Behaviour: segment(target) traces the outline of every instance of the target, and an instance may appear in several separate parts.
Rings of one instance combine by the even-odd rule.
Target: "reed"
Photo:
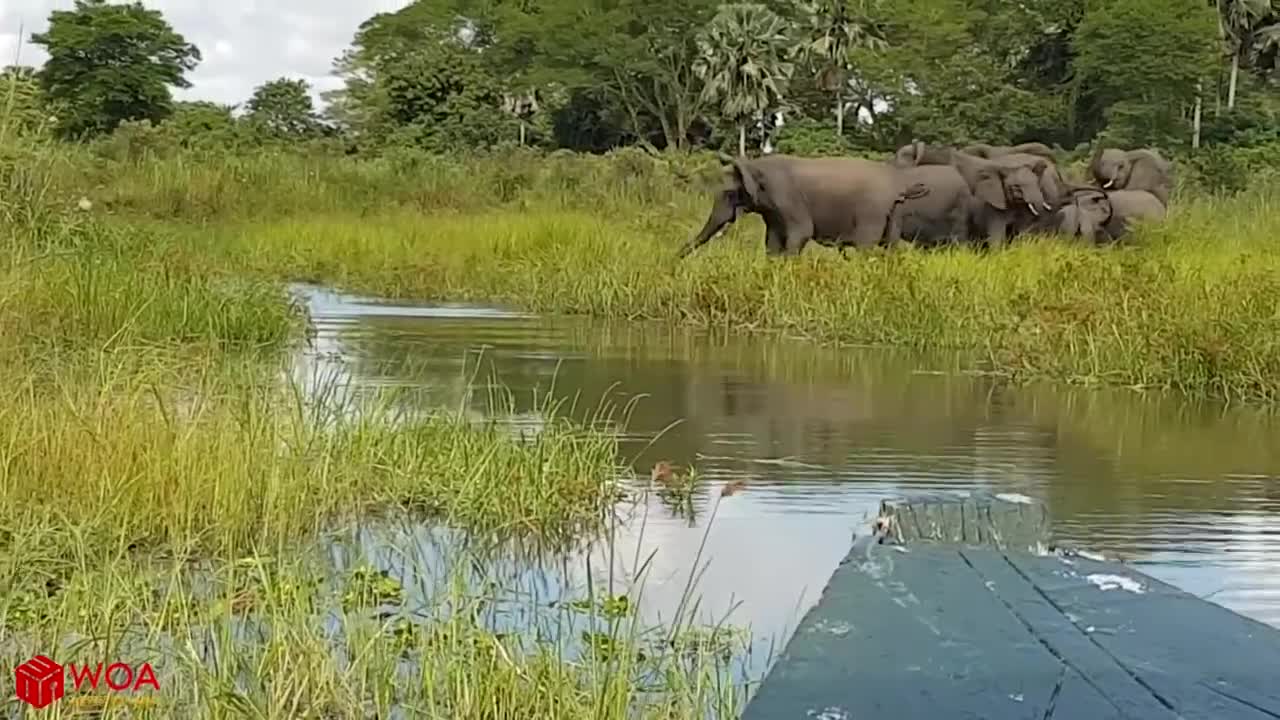
[[[4,364],[9,378],[0,400],[0,654],[11,667],[39,652],[64,663],[151,662],[161,690],[118,696],[105,717],[385,716],[395,708],[423,717],[692,717],[732,715],[742,686],[729,676],[736,649],[700,643],[702,629],[683,619],[650,628],[634,612],[602,614],[589,602],[552,609],[530,603],[514,630],[496,606],[521,602],[519,590],[491,570],[505,546],[558,554],[586,539],[607,537],[609,520],[628,486],[605,408],[592,428],[568,423],[547,403],[533,433],[448,412],[417,415],[396,395],[345,396],[342,385],[310,389],[279,381],[279,372],[257,357],[215,350],[204,356],[161,346],[126,352],[83,352],[57,359],[9,353]],[[456,538],[428,553],[409,540],[377,552],[360,547],[364,529],[399,525],[410,539],[431,527],[456,531]],[[103,688],[72,692],[52,712],[68,716],[111,697]],[[573,591],[609,597],[607,589],[589,587]],[[624,591],[623,608],[637,602]]]

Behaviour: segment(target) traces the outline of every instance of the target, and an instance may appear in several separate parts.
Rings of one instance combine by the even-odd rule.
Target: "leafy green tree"
[[[1240,65],[1247,61],[1250,51],[1256,47],[1264,47],[1280,39],[1280,18],[1272,0],[1215,0],[1218,17],[1220,35],[1230,60],[1227,101],[1227,111],[1235,109]]]
[[[851,49],[858,48],[873,50],[882,49],[886,45],[882,27],[876,19],[879,0],[802,0],[798,3],[805,23],[806,36],[799,48],[799,54],[809,62],[817,72],[817,85],[833,95],[837,137],[842,137],[843,133],[847,90],[852,60]]]
[[[246,139],[240,124],[234,116],[232,106],[205,101],[177,102],[173,113],[163,126],[174,136],[178,145],[184,148],[211,151],[224,150],[240,146]]]
[[[734,123],[738,130],[738,153],[745,156],[746,126],[748,121],[777,106],[784,96],[795,67],[789,59],[793,43],[785,20],[762,4],[754,3],[733,3],[723,5],[697,41],[700,56],[693,66],[694,73],[705,82],[704,93],[707,101],[717,103],[724,118]]]
[[[692,68],[700,53],[695,38],[716,13],[716,0],[554,0],[541,6],[541,13],[523,18],[520,30],[524,36],[537,35],[537,39],[526,44],[536,48],[537,63],[542,72],[565,83],[571,91],[593,94],[600,92],[619,109],[616,114],[624,117],[631,135],[641,141],[655,140],[670,148],[683,148],[688,144],[690,133],[705,110],[706,100],[702,92],[703,81]],[[497,25],[498,42],[502,44],[507,25]]]
[[[109,4],[104,0],[75,0],[74,9],[51,11],[48,31],[32,35],[32,41],[43,46],[50,57],[36,75],[50,99],[66,105],[59,117],[59,129],[66,137],[109,133],[123,120],[161,121],[172,112],[171,87],[191,87],[185,76],[201,59],[200,51],[172,28],[159,11],[145,8],[141,3]]]
[[[1032,128],[1050,123],[1046,118],[1055,114],[1054,103],[1033,90],[1021,87],[1011,77],[1011,63],[999,64],[989,50],[988,41],[978,36],[986,17],[972,9],[966,0],[900,0],[884,6],[882,19],[887,46],[884,50],[852,49],[854,67],[853,98],[860,112],[871,118],[870,134],[876,146],[886,150],[915,139],[941,143],[991,142],[1000,143],[1013,142]],[[1061,124],[1061,111],[1053,121]]]
[[[1075,82],[1088,93],[1105,118],[1110,141],[1126,144],[1176,144],[1188,135],[1187,109],[1195,106],[1205,80],[1212,76],[1217,56],[1217,22],[1213,8],[1198,0],[1115,0],[1088,10],[1073,39]]]
[[[385,94],[385,125],[394,128],[392,135],[399,140],[433,151],[444,152],[492,146],[517,136],[516,120],[502,110],[503,94],[501,84],[489,73],[476,53],[453,43],[425,46],[412,53],[388,62],[380,69],[382,90]]]
[[[260,132],[270,138],[284,140],[302,140],[318,136],[320,129],[320,120],[315,110],[307,82],[300,79],[280,78],[257,86],[247,104],[248,120]]]

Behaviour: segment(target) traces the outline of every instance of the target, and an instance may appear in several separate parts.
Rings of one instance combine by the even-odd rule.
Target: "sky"
[[[317,100],[320,92],[340,86],[340,82],[330,74],[333,60],[348,48],[359,24],[376,13],[394,11],[408,4],[406,0],[156,0],[143,0],[144,6],[160,10],[171,25],[199,48],[204,59],[188,77],[194,87],[184,90],[175,88],[175,97],[182,100],[207,100],[229,104],[243,103],[257,85],[283,76],[308,81]],[[19,29],[23,33],[18,64],[40,66],[46,57],[41,47],[30,43],[30,34],[46,30],[50,11],[72,9],[74,0],[0,0],[0,67],[14,63],[19,47]]]

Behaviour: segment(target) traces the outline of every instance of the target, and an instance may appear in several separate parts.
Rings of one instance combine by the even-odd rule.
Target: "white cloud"
[[[256,0],[143,0],[144,6],[160,10],[171,25],[199,48],[204,58],[188,77],[194,87],[175,91],[176,98],[235,104],[244,102],[257,85],[282,76],[309,81],[318,103],[319,92],[341,85],[331,74],[332,63],[349,45],[359,24],[376,13],[394,11],[408,4],[408,0],[371,0],[355,3],[338,0],[276,0],[267,3]],[[20,28],[22,33],[20,64],[39,66],[46,58],[42,48],[29,42],[31,33],[46,31],[49,12],[73,8],[73,0],[0,0],[0,67],[15,62]]]

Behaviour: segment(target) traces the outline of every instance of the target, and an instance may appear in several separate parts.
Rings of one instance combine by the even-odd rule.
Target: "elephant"
[[[1148,148],[1127,151],[1111,148],[1105,149],[1099,145],[1090,161],[1090,172],[1102,188],[1108,190],[1137,190],[1152,193],[1166,208],[1174,181],[1174,172],[1172,163],[1161,156],[1158,151]]]
[[[1007,153],[994,159],[998,163],[1004,165],[1024,165],[1035,173],[1045,202],[1042,209],[1049,210],[1070,200],[1066,182],[1052,160],[1032,153]],[[1037,223],[1042,215],[1036,207],[1020,208],[1012,213],[1011,232],[1016,236]]]
[[[1052,149],[1043,143],[1037,142],[1029,142],[1013,146],[994,146],[983,143],[976,143],[963,147],[961,151],[969,154],[988,159],[994,159],[1011,154],[1029,154],[1038,156],[1053,161],[1055,157]]]
[[[1112,215],[1103,227],[1105,233],[1112,241],[1127,234],[1132,220],[1163,220],[1167,214],[1166,205],[1153,193],[1143,190],[1126,189],[1106,192],[1112,209]]]
[[[807,158],[774,153],[753,159],[721,155],[725,182],[717,193],[710,214],[701,230],[678,252],[679,259],[687,256],[745,213],[761,214],[766,224],[765,245],[768,256],[797,255],[811,239],[844,249],[850,244],[867,249],[886,239],[891,244],[899,240],[895,209],[902,201],[922,197],[930,191],[922,183],[907,184],[901,170],[891,165],[868,159],[833,157]]]
[[[924,197],[904,200],[897,208],[901,239],[928,246],[946,242],[963,242],[969,239],[969,212],[974,198],[968,184],[956,168],[948,164],[924,164],[903,170],[907,182],[919,182],[927,186],[930,192]]]
[[[949,150],[944,161],[941,152],[930,150],[923,142],[916,142],[910,154],[910,161],[918,166],[946,164],[954,167],[967,183],[972,194],[969,216],[973,235],[985,237],[991,247],[1000,247],[1009,235],[1010,226],[1018,221],[1020,211],[1025,207],[1034,217],[1052,209],[1041,187],[1042,177],[1050,164],[1049,160],[1040,157],[1031,162],[1014,154],[993,160],[982,158],[956,150]],[[895,156],[895,164],[907,159]]]
[[[1082,237],[1094,243],[1100,242],[1104,235],[1104,227],[1111,221],[1114,211],[1108,194],[1101,189],[1085,186],[1076,186],[1065,190],[1066,200],[1052,213],[1042,215],[1030,229],[1034,231],[1062,234],[1072,237]]]

